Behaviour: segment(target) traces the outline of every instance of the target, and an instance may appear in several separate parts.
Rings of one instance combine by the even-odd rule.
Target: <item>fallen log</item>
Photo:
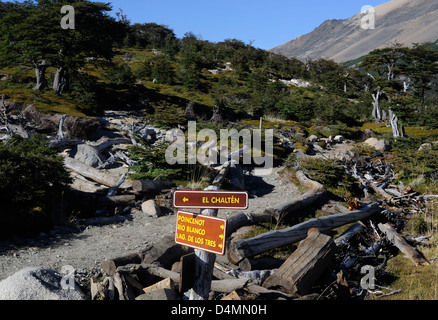
[[[87,193],[95,194],[97,193],[102,194],[106,192],[107,192],[108,188],[107,187],[88,180],[84,177],[72,171],[70,175],[73,179],[73,183],[69,186],[71,189]]]
[[[310,179],[302,172],[298,170],[296,176],[302,185],[310,188],[310,190],[286,203],[272,209],[268,209],[261,213],[248,213],[242,212],[227,219],[227,234],[228,236],[243,226],[266,222],[271,222],[274,218],[278,223],[284,215],[297,212],[309,206],[324,195],[326,192],[325,188],[317,182]]]
[[[116,177],[102,171],[96,169],[81,162],[70,157],[64,157],[64,164],[66,168],[71,170],[83,176],[99,183],[108,187],[112,187],[116,185],[120,179],[120,177]],[[119,187],[122,189],[128,189],[132,187],[132,182],[126,181]]]
[[[394,197],[393,196],[389,194],[382,188],[377,186],[375,183],[371,182],[369,185],[375,192],[384,198],[388,200],[390,200]]]
[[[417,266],[425,266],[429,264],[428,262],[417,249],[409,245],[405,239],[397,232],[393,226],[389,223],[384,224],[380,223],[378,227],[387,237],[390,242],[394,245],[402,252]]]
[[[170,278],[175,284],[175,285],[179,285],[180,281],[180,274],[158,266],[149,264],[131,264],[129,265],[121,266],[116,269],[116,274],[124,275],[135,274],[147,273],[154,276],[164,279]]]
[[[332,238],[317,231],[310,233],[306,239],[301,242],[297,249],[276,272],[267,278],[263,284],[264,288],[279,290],[289,294],[296,294],[303,295],[311,293],[312,286],[329,264],[336,251],[336,246]]]
[[[244,259],[249,257],[253,257],[269,250],[285,245],[294,243],[302,240],[306,238],[308,230],[312,228],[318,228],[321,232],[325,232],[335,228],[367,218],[380,211],[379,205],[374,203],[355,211],[328,216],[316,219],[312,219],[283,230],[274,230],[249,239],[235,241],[231,243],[227,256],[231,263],[237,264]]]
[[[119,195],[121,196],[103,197],[99,198],[99,204],[104,207],[116,207],[122,205],[131,206],[131,207],[135,206],[135,196],[133,195]]]
[[[131,144],[131,140],[126,138],[117,138],[111,139],[107,137],[104,137],[100,139],[94,147],[94,148],[98,150],[98,152],[102,153],[106,150],[114,145],[123,144]]]
[[[104,261],[102,267],[104,272],[110,276],[113,276],[118,268],[126,265],[135,264],[155,265],[161,267],[170,269],[173,264],[181,259],[182,256],[187,254],[193,252],[193,249],[176,244],[175,244],[173,235],[165,236],[157,245],[150,245],[140,252],[129,254],[125,256]]]
[[[350,227],[343,233],[338,237],[335,240],[335,245],[339,247],[347,244],[351,238],[352,238],[363,230],[363,226],[359,224],[354,224],[354,225]]]
[[[164,189],[168,189],[172,187],[173,186],[173,182],[169,180],[137,180],[132,182],[132,187],[134,192],[137,193],[158,193],[162,191]]]
[[[269,300],[282,299],[291,299],[299,297],[296,295],[287,294],[283,292],[276,290],[267,289],[259,285],[255,284],[248,284],[244,289],[244,291],[257,296],[263,299]]]
[[[212,281],[211,286],[211,291],[213,291],[221,293],[231,293],[231,292],[245,288],[251,280],[249,279],[242,278],[238,279],[234,278],[236,279],[215,280]]]
[[[119,266],[123,266],[131,264],[141,264],[142,258],[140,254],[138,253],[134,253],[129,255],[108,260],[105,260],[102,265],[103,272],[108,275],[112,277],[115,275],[116,271]]]
[[[135,295],[131,287],[127,284],[126,280],[123,275],[121,275],[118,273],[116,273],[113,278],[114,280],[114,285],[118,292],[119,296],[119,300],[135,300]]]

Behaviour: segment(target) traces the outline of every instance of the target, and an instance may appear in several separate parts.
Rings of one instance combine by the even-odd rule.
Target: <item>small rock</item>
[[[144,202],[141,205],[143,213],[153,217],[160,217],[161,215],[161,211],[160,207],[156,204],[155,200],[148,200]]]
[[[309,142],[316,142],[320,139],[315,135],[312,135],[308,138]]]
[[[430,143],[426,143],[422,144],[419,148],[418,151],[429,150],[431,150],[433,147],[434,146]]]
[[[344,139],[343,140],[343,136],[339,135],[338,135],[334,137],[333,141],[336,143],[342,143]]]

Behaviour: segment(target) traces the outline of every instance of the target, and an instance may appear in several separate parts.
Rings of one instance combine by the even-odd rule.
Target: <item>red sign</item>
[[[227,220],[220,218],[186,212],[180,211],[177,214],[177,220],[175,242],[178,244],[213,253],[220,255],[223,255],[225,251],[226,229]]]
[[[244,210],[248,209],[248,192],[228,191],[188,191],[178,190],[173,192],[173,206],[176,208],[208,209],[227,209]]]

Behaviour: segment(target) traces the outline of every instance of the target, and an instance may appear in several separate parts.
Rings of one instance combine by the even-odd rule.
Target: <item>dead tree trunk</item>
[[[406,241],[395,229],[390,223],[382,224],[380,223],[378,226],[381,231],[387,236],[388,240],[392,243],[402,252],[417,266],[425,266],[429,264],[428,262],[417,249],[409,245]]]
[[[276,272],[265,280],[263,287],[270,289],[274,289],[282,291],[289,294],[295,294],[304,295],[310,293],[313,284],[318,278],[329,264],[336,250],[336,246],[332,238],[317,231],[310,233],[306,239],[300,243],[297,249]]]
[[[399,120],[398,118],[390,108],[389,111],[389,118],[392,129],[393,135],[394,138],[405,137],[404,132],[404,130],[400,129],[399,128]]]
[[[376,122],[383,120],[382,119],[380,105],[380,100],[379,102],[380,97],[383,92],[381,89],[382,88],[378,88],[376,93],[374,94],[373,92],[372,97],[374,101],[372,102],[373,107],[372,115]]]
[[[242,260],[249,257],[253,257],[271,249],[300,241],[306,238],[308,230],[312,228],[318,228],[322,233],[338,227],[367,218],[380,211],[379,204],[371,204],[359,210],[355,211],[328,216],[316,219],[312,219],[283,230],[274,230],[249,239],[241,240],[231,243],[228,253],[228,258],[233,264],[237,264]]]
[[[68,84],[68,71],[63,67],[58,67],[54,78],[53,87],[55,94],[60,95],[61,95],[66,88]]]
[[[63,115],[60,120],[58,132],[58,137],[57,137],[60,141],[65,139],[64,133],[63,130],[64,123],[67,117],[66,115]]]
[[[49,65],[47,64],[46,60],[43,60],[39,63],[34,63],[35,67],[35,73],[37,82],[35,87],[32,89],[36,90],[40,90],[44,89],[47,85],[46,76],[46,71]]]

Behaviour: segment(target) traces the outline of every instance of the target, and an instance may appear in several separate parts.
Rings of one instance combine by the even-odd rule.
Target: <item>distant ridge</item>
[[[338,62],[346,62],[363,56],[375,49],[384,47],[395,41],[408,46],[414,44],[438,40],[438,0],[393,0],[384,4],[375,7],[375,29],[361,29],[361,21],[364,14],[359,13],[349,19],[341,20],[327,20],[313,31],[274,48],[270,51],[290,57],[295,57],[301,60],[308,58],[314,59],[319,58],[332,59]]]

